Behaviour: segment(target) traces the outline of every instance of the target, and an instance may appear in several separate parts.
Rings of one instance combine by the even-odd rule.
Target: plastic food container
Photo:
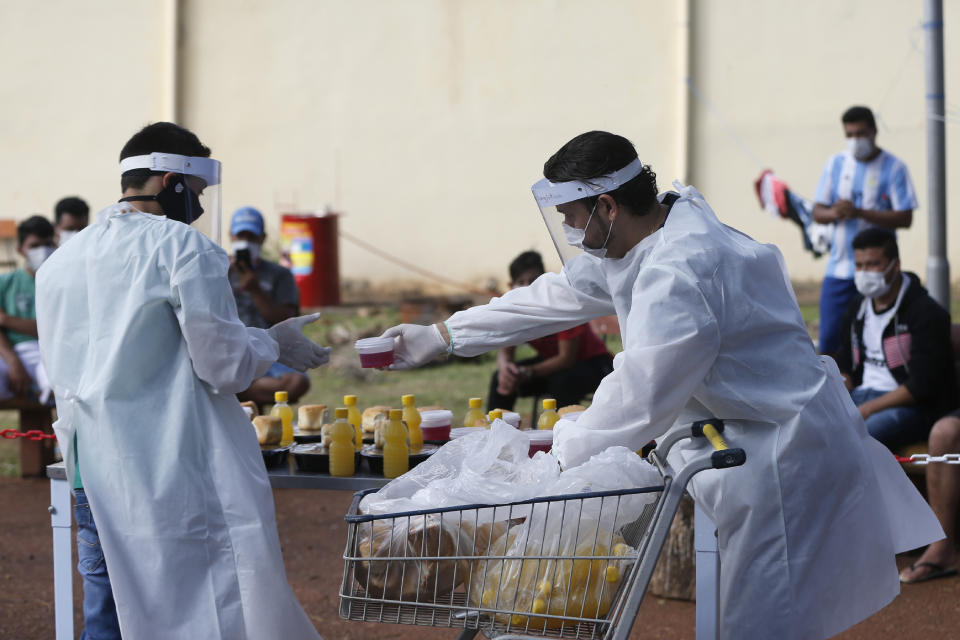
[[[309,432],[300,430],[298,426],[294,426],[294,440],[297,444],[322,443],[323,436],[321,431],[309,431]]]
[[[371,472],[376,475],[383,475],[383,450],[374,448],[376,446],[368,445],[361,450],[360,454],[367,464]],[[425,444],[419,452],[413,452],[409,453],[409,469],[412,469],[438,450],[436,445]]]
[[[529,457],[533,457],[537,451],[549,452],[552,447],[553,437],[553,430],[530,430],[526,432],[530,439]]]
[[[434,444],[441,444],[450,440],[451,426],[453,415],[452,411],[446,410],[429,410],[420,413],[421,421],[420,426],[423,436],[424,442]]]
[[[394,338],[376,338],[358,339],[355,343],[355,348],[358,354],[363,368],[375,368],[386,367],[394,362]]]
[[[290,447],[281,447],[274,445],[261,445],[262,456],[264,461],[265,467],[269,469],[279,467],[286,464]]]
[[[299,445],[293,447],[292,452],[298,470],[305,472],[327,474],[329,473],[329,451],[319,443]],[[359,450],[355,454],[355,474],[359,469],[361,459]]]
[[[452,440],[463,437],[470,434],[483,431],[487,431],[487,429],[483,427],[460,427],[451,429],[450,434],[450,439]]]
[[[502,419],[509,424],[515,428],[520,428],[521,421],[522,419],[520,414],[515,412],[509,411],[502,411]]]

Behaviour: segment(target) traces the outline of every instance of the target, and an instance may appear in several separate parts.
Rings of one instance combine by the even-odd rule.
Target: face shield
[[[641,173],[643,166],[638,157],[623,168],[608,174],[587,180],[578,180],[554,183],[545,178],[535,183],[532,187],[533,194],[552,240],[563,263],[582,253],[582,249],[569,244],[567,234],[563,229],[564,214],[558,210],[559,206],[583,199],[597,196],[615,190]]]
[[[178,174],[155,196],[148,198],[158,202],[168,217],[190,225],[206,235],[216,244],[221,245],[221,212],[220,205],[221,165],[219,161],[210,158],[186,156],[166,153],[152,153],[148,155],[127,157],[120,162],[121,173],[136,170],[146,170],[153,172]],[[140,199],[134,196],[132,200]]]

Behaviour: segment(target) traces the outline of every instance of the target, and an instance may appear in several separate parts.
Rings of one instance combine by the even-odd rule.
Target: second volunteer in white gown
[[[645,230],[621,203],[618,188],[635,179],[649,181],[656,195],[655,177],[624,138],[594,131],[570,141],[547,165],[546,176],[575,165],[576,157],[593,167],[619,157],[601,173],[539,183],[533,187],[541,206],[558,205],[574,225],[565,229],[566,237],[589,252],[569,259],[560,274],[547,273],[531,285],[452,316],[443,326],[400,325],[383,334],[397,338],[397,369],[420,365],[445,351],[467,357],[560,331],[602,315],[617,314],[625,348],[614,360],[615,370],[601,382],[590,407],[575,422],[561,421],[554,427],[554,451],[563,467],[576,466],[609,446],[622,445],[637,449],[670,430],[710,416],[725,419],[727,441],[746,450],[747,464],[739,468],[704,472],[695,477],[690,492],[717,525],[721,560],[721,634],[723,638],[827,638],[885,607],[900,591],[894,555],[943,537],[937,521],[889,452],[868,434],[832,360],[818,357],[807,333],[777,248],[760,244],[720,222],[700,193],[690,186],[660,196],[649,214],[664,223]],[[692,441],[673,450],[672,457],[689,459],[710,445]],[[592,218],[597,227],[586,239],[582,235]]]
[[[73,483],[75,436],[82,480],[99,533],[123,638],[256,640],[276,638],[314,640],[320,637],[287,583],[276,525],[272,493],[255,433],[235,396],[278,360],[301,370],[324,363],[330,354],[304,337],[299,329],[315,317],[292,318],[268,330],[247,328],[239,321],[227,274],[229,260],[223,249],[192,227],[175,194],[162,202],[166,216],[147,213],[124,201],[100,212],[97,221],[59,249],[38,273],[37,310],[41,349],[55,392],[59,419],[54,426]],[[209,191],[219,182],[219,164],[208,158],[155,153],[126,159],[121,166],[149,167],[189,197],[196,179]],[[208,173],[189,175],[190,167],[212,167]],[[147,209],[155,204],[140,194],[138,205]]]

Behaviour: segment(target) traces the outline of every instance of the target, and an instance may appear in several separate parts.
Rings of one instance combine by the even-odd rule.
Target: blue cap
[[[252,207],[243,207],[236,210],[232,217],[230,231],[231,235],[236,235],[244,231],[251,232],[257,235],[264,235],[264,222],[263,217],[259,211]]]

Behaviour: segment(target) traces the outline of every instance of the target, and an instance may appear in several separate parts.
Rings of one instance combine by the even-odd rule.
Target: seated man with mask
[[[0,276],[0,401],[15,397],[28,397],[35,394],[45,403],[49,397],[49,386],[40,358],[35,308],[35,275],[40,266],[55,251],[54,229],[50,222],[41,216],[33,216],[17,225],[18,252],[26,261],[25,267]]]
[[[926,440],[933,423],[955,407],[955,382],[949,315],[926,291],[915,274],[901,271],[896,238],[892,232],[875,227],[861,231],[852,241],[855,265],[855,282],[858,294],[846,311],[837,362],[870,434],[891,449]]]
[[[578,404],[585,396],[594,392],[602,379],[612,371],[612,356],[590,326],[588,322],[564,331],[528,341],[536,351],[536,356],[519,362],[515,361],[515,346],[503,347],[498,351],[498,368],[491,378],[488,399],[488,408],[513,410],[517,396],[542,396],[555,398],[559,407]],[[546,272],[540,253],[533,251],[526,251],[513,260],[509,267],[511,289],[528,286]]]
[[[57,246],[62,245],[89,225],[89,207],[83,199],[75,196],[63,198],[56,203],[54,210],[55,231]]]
[[[261,248],[266,238],[263,215],[253,207],[243,207],[234,212],[231,222],[231,265],[229,275],[236,302],[239,318],[246,326],[266,329],[279,322],[299,315],[299,294],[292,273],[287,269],[262,257]],[[238,396],[241,400],[252,401],[260,405],[273,403],[275,391],[287,391],[291,402],[295,402],[310,389],[309,378],[304,374],[276,362],[263,377],[254,380],[250,387]]]

